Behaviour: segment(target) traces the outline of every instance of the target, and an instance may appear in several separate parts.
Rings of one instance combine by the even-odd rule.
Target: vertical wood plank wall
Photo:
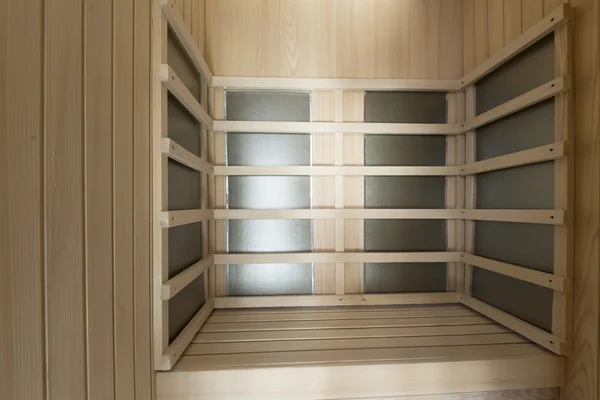
[[[206,0],[206,53],[207,63],[215,75],[234,76],[301,77],[376,78],[407,78],[456,79],[462,77],[462,0]]]
[[[0,194],[0,398],[15,400],[66,400],[152,399],[153,383],[151,359],[150,268],[150,0],[142,0],[29,0],[0,2]],[[185,19],[202,50],[204,46],[204,1],[180,1]]]
[[[599,272],[600,262],[598,230],[600,226],[599,184],[600,174],[600,0],[570,0],[575,12],[574,24],[575,140],[575,237],[573,351],[567,362],[567,384],[562,398],[569,400],[593,400],[599,397],[600,373],[598,362],[600,331],[599,319],[600,315],[600,277]],[[468,73],[485,60],[496,50],[549,13],[564,1],[559,0],[463,0],[464,32],[464,74]]]

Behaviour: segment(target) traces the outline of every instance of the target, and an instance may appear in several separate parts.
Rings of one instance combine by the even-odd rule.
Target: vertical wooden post
[[[465,188],[464,192],[465,196],[464,201],[465,209],[472,209],[476,208],[476,179],[474,175],[466,177],[464,182]],[[475,222],[466,220],[464,223],[464,251],[467,253],[474,253]],[[467,88],[465,99],[465,116],[466,120],[471,120],[475,115],[475,106],[476,92],[475,85]],[[476,161],[475,148],[475,131],[468,131],[465,135],[465,163],[472,163]],[[471,296],[472,266],[465,264],[464,271],[464,294]]]
[[[364,122],[364,91],[344,91],[343,96],[343,122]],[[343,139],[344,147],[343,157],[345,165],[364,165],[364,134],[345,134]],[[364,208],[364,177],[354,177],[346,176],[344,180],[344,207],[349,208]],[[346,252],[359,252],[364,250],[364,220],[345,220],[344,248]],[[345,281],[345,293],[364,293],[364,263],[347,263],[345,267],[344,277]]]
[[[331,176],[315,176],[311,178],[312,190],[312,208],[335,208],[335,178]],[[312,133],[312,165],[334,165],[334,150],[336,134],[328,133]],[[332,218],[327,220],[313,220],[313,251],[318,252],[330,252],[335,250],[335,222]],[[312,94],[312,120],[321,122],[334,121],[334,91],[322,91],[314,90]],[[329,263],[314,263],[314,294],[333,294],[336,290],[336,273],[335,264]]]
[[[201,208],[204,210],[210,209],[209,200],[209,182],[210,176],[205,173],[201,173],[202,201]],[[206,161],[209,161],[209,153],[208,149],[209,145],[208,134],[208,129],[202,124],[200,135],[201,135],[201,158]],[[210,238],[209,227],[211,221],[206,221],[202,223],[202,236],[203,250],[202,254],[205,259],[210,253],[209,249],[209,242]],[[206,301],[214,297],[214,287],[210,284],[211,276],[214,276],[214,267],[212,267],[204,273],[204,278]],[[208,108],[208,86],[204,77],[202,77],[201,94],[201,105],[206,111]]]
[[[457,176],[446,178],[446,208],[451,209],[460,209],[464,208],[465,202],[465,190],[464,177]],[[465,160],[465,135],[458,135],[454,136],[448,136],[446,142],[446,164],[454,166],[464,164]],[[460,252],[464,251],[465,238],[464,225],[464,220],[447,220],[447,250]],[[465,98],[464,93],[449,93],[447,96],[447,123],[459,124],[464,122]],[[464,292],[464,265],[461,263],[448,263],[447,290]]]
[[[215,220],[212,236],[212,245],[210,251],[211,254],[225,253],[227,250],[227,221],[223,220]],[[224,132],[211,132],[211,145],[212,157],[209,161],[216,166],[225,166],[226,144]],[[209,112],[211,116],[214,120],[225,120],[225,93],[223,88],[211,88],[212,93]],[[213,209],[226,209],[226,189],[227,177],[222,176],[212,177]],[[214,292],[215,296],[227,296],[227,270],[226,265],[215,265],[214,270]]]
[[[345,252],[345,220],[341,218],[335,218],[335,252]],[[344,92],[341,90],[334,90],[334,122],[342,122],[344,118]],[[335,294],[345,294],[345,264],[337,261],[335,269]],[[336,166],[344,166],[344,133],[335,135],[334,154],[334,162]],[[335,209],[344,209],[344,177],[339,175],[335,177]]]
[[[168,163],[167,156],[163,155],[161,151],[162,139],[168,137],[167,112],[167,89],[161,84],[160,73],[160,66],[167,62],[167,22],[162,12],[160,2],[154,1],[152,9],[152,99],[152,143],[153,205],[153,271],[154,361],[157,368],[161,365],[162,357],[169,344],[168,319],[168,302],[161,299],[161,286],[168,278],[168,228],[162,228],[160,224],[160,212],[168,210]]]
[[[574,262],[573,251],[573,217],[574,189],[574,172],[572,155],[568,154],[566,158],[556,160],[554,171],[554,209],[561,209],[566,211],[567,217],[564,225],[555,225],[554,230],[554,274],[572,279],[573,275],[572,267]],[[572,298],[571,291],[554,291],[553,302],[553,310],[552,333],[556,336],[570,344],[572,319]],[[573,91],[569,90],[555,96],[555,142],[567,141],[572,143],[574,122],[572,106],[573,102]],[[555,77],[565,76],[572,77],[572,21],[569,21],[555,30]]]

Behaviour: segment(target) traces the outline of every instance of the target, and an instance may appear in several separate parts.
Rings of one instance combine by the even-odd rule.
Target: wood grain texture
[[[153,376],[150,363],[149,168],[149,3],[141,0],[96,2],[61,0],[51,4],[40,1],[2,2],[0,6],[0,54],[3,61],[0,66],[1,176],[1,251],[5,258],[1,270],[0,398],[20,400],[65,399],[151,399]],[[134,190],[139,195],[134,204]]]
[[[458,78],[462,76],[462,0],[326,0],[206,0],[207,31],[206,35],[207,61],[214,75],[289,77],[406,78]]]
[[[113,272],[113,214],[112,191],[113,163],[113,137],[105,132],[112,132],[113,110],[112,87],[112,70],[113,60],[112,3],[106,2],[86,9],[85,21],[87,30],[85,46],[96,50],[86,52],[86,65],[85,78],[88,83],[86,95],[85,118],[85,157],[89,165],[86,171],[86,247],[86,283],[88,307],[88,355],[87,359],[88,399],[104,399],[114,395],[115,389],[114,365],[115,359],[114,351]]]
[[[44,141],[42,100],[44,79],[43,54],[45,31],[41,23],[31,24],[31,21],[41,21],[44,16],[44,1],[10,2],[2,1],[0,5],[0,98],[0,216],[0,252],[3,256],[0,278],[0,398],[20,400],[45,400],[45,371],[44,292],[44,220],[45,211],[41,203],[43,192],[41,184],[44,172],[43,145]]]
[[[47,363],[46,368],[47,396],[52,399],[86,399],[86,350],[84,265],[84,175],[83,138],[81,134],[83,123],[83,45],[82,41],[83,23],[82,18],[83,2],[75,0],[59,0],[46,8],[45,23],[46,36],[45,61],[45,141],[44,168],[45,250],[46,340]]]
[[[134,43],[133,114],[133,169],[133,187],[134,271],[134,307],[135,323],[134,327],[135,359],[135,399],[152,399],[155,391],[152,357],[152,343],[151,308],[150,297],[152,293],[151,264],[151,161],[150,104],[150,84],[151,74],[149,62],[151,50],[151,4],[145,0],[134,0]],[[202,2],[197,0],[194,4]]]
[[[312,177],[312,208],[335,208],[335,177],[331,176]],[[312,165],[335,165],[335,134],[313,133],[312,138]],[[333,91],[312,91],[312,121],[333,121],[335,116],[335,100]],[[335,221],[331,220],[313,220],[313,229],[314,251],[335,251]],[[314,294],[335,294],[335,264],[327,264],[315,263],[314,268]]]

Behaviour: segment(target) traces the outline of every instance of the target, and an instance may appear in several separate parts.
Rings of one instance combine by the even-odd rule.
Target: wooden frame
[[[360,134],[419,135],[454,135],[459,134],[459,124],[421,124],[399,123],[375,123],[353,122],[286,122],[264,121],[231,121],[215,120],[213,123],[214,130],[220,132],[240,132],[275,133],[279,134],[284,133],[307,133],[311,132],[343,134],[356,133]]]
[[[214,171],[214,167],[210,164],[201,158],[188,151],[173,140],[165,137],[162,141],[162,145],[161,152],[170,158],[199,172],[202,172],[206,174],[212,174]]]
[[[168,22],[170,27],[177,36],[197,70],[203,77],[209,86],[212,86],[213,76],[207,64],[201,54],[196,44],[180,14],[175,10],[173,0],[154,0],[159,2],[165,17]]]
[[[569,151],[569,147],[567,142],[558,142],[556,143],[505,155],[467,164],[460,167],[460,175],[472,175],[481,173],[531,164],[559,159],[567,156]]]
[[[380,294],[364,294],[297,296],[263,296],[241,297],[219,297],[215,298],[215,308],[253,308],[276,307],[310,307],[355,306],[394,305],[427,304],[435,304],[456,303],[460,301],[460,295],[453,292],[443,292],[439,293]]]
[[[241,89],[250,90],[254,89],[297,90],[349,90],[406,91],[432,91],[451,92],[459,90],[461,85],[460,80],[422,79],[356,79],[334,78],[282,78],[260,77],[240,77],[214,76],[212,86],[221,87],[228,89]]]
[[[330,252],[312,253],[308,252],[306,253],[262,253],[240,254],[214,254],[215,264],[264,264],[273,263],[277,264],[282,263],[334,263],[338,262],[345,263],[388,263],[411,262],[456,262],[460,260],[460,253],[454,252],[387,252],[383,253],[369,252]]]
[[[563,4],[534,25],[521,35],[490,57],[471,72],[461,79],[461,88],[464,89],[472,85],[477,81],[481,79],[536,42],[568,21],[572,15],[572,10],[568,4]]]
[[[434,167],[420,167],[404,166],[398,167],[376,166],[270,166],[266,167],[244,166],[214,166],[214,175],[219,176],[297,176],[301,175],[320,176],[455,176],[459,175],[459,167]]]
[[[158,370],[170,370],[214,308],[214,293],[209,290],[209,281],[208,272],[213,264],[213,257],[209,256],[191,266],[173,278],[168,279],[169,270],[168,241],[168,228],[212,219],[213,212],[208,209],[207,178],[213,171],[213,166],[205,161],[207,153],[206,127],[212,128],[212,120],[202,105],[189,91],[167,64],[167,23],[175,33],[205,81],[211,82],[212,76],[200,55],[186,26],[170,1],[155,0],[152,15],[152,92],[153,180],[153,271],[154,339],[154,367]],[[168,211],[168,157],[201,173],[204,187],[201,208],[197,210]],[[189,284],[203,274],[207,274],[205,280],[207,299],[202,307],[173,342],[169,344],[168,318],[168,301]],[[202,157],[196,156],[168,137],[168,125],[167,100],[168,92],[172,93],[180,102],[202,125],[201,132],[203,145]],[[206,83],[202,83],[201,102],[206,103]],[[204,254],[208,253],[208,243],[205,239],[204,248]],[[203,230],[206,239],[208,231],[204,225]]]
[[[499,210],[475,210],[475,174],[547,161],[555,160],[554,181],[554,202],[556,210],[504,210],[504,218],[516,218],[517,222],[554,224],[554,273],[550,274],[473,255],[473,227],[467,226],[466,235],[467,247],[461,256],[465,261],[465,295],[460,299],[463,303],[556,353],[564,355],[569,354],[572,318],[572,295],[571,291],[573,254],[572,219],[564,215],[571,212],[573,201],[573,161],[569,149],[569,143],[573,138],[572,92],[569,78],[572,73],[572,37],[571,8],[564,4],[503,49],[463,79],[462,83],[467,87],[467,122],[463,124],[461,130],[466,132],[467,146],[467,164],[460,167],[460,174],[467,177],[466,195],[468,203],[465,218],[489,220]],[[555,36],[555,79],[550,82],[478,116],[474,115],[475,93],[474,83],[547,34],[552,30]],[[474,129],[551,97],[555,97],[555,143],[482,161],[475,162],[475,134]],[[470,296],[472,265],[553,289],[552,335],[538,328]]]
[[[191,93],[173,70],[168,64],[162,64],[161,69],[160,78],[165,86],[179,101],[197,120],[197,121],[210,128],[212,128],[213,120],[198,101]]]

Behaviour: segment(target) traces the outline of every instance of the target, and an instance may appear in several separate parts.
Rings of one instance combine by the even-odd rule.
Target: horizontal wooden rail
[[[461,133],[470,131],[534,105],[563,92],[570,89],[571,86],[570,77],[564,76],[555,79],[536,88],[503,104],[477,116],[461,125]]]
[[[199,222],[213,220],[214,218],[214,210],[196,209],[191,210],[185,210],[165,211],[161,213],[161,226],[164,228],[174,227]]]
[[[416,79],[361,79],[339,78],[281,78],[259,77],[240,77],[214,76],[212,86],[217,87],[223,87],[227,89],[264,89],[287,90],[366,90],[389,91],[433,91],[450,92],[457,91],[461,88],[460,80]]]
[[[500,50],[495,53],[471,72],[461,79],[461,89],[471,85],[493,71],[524,50],[570,19],[572,14],[572,10],[568,4],[563,4],[555,10],[508,44]]]
[[[209,86],[212,84],[213,76],[198,47],[189,31],[189,29],[177,10],[174,7],[173,0],[160,0],[162,10],[171,28],[178,38],[198,72],[200,73]]]
[[[494,221],[561,225],[565,223],[564,210],[496,210],[474,209],[469,210],[463,209],[360,209],[269,209],[261,210],[239,209],[235,210],[225,209],[214,210],[213,218],[217,220],[279,219],[356,219],[360,220],[369,219],[439,219],[450,220],[455,219],[468,220]]]
[[[565,341],[545,331],[500,310],[470,296],[462,295],[459,300],[467,306],[499,323],[559,355],[568,355],[568,347]]]
[[[422,124],[400,123],[374,123],[352,122],[290,122],[268,121],[229,121],[215,120],[213,123],[213,130],[217,132],[241,132],[274,133],[337,133],[341,134],[345,133],[403,135],[455,135],[459,133],[459,124]]]
[[[461,166],[459,168],[460,175],[470,175],[497,170],[504,169],[531,164],[558,159],[567,156],[568,147],[566,142],[559,142],[553,144],[542,146],[535,148],[505,155]]]
[[[277,307],[314,307],[337,306],[363,306],[430,304],[437,304],[460,303],[460,295],[454,292],[440,292],[438,293],[419,293],[397,294],[369,294],[341,295],[269,296],[235,297],[215,297],[215,308],[254,308]]]
[[[186,269],[174,277],[162,284],[161,291],[161,296],[162,300],[168,300],[172,298],[212,266],[214,265],[214,256],[210,255]]]
[[[492,221],[527,223],[547,224],[552,225],[562,225],[565,221],[564,214],[565,214],[564,210],[501,210],[472,209],[470,210],[461,210],[461,219],[469,220]]]
[[[356,219],[360,220],[367,219],[457,219],[461,218],[460,210],[444,209],[287,209],[259,210],[229,210],[214,210],[214,219],[219,220],[260,219]]]
[[[213,166],[187,150],[173,140],[168,138],[163,138],[162,141],[161,152],[170,158],[195,170],[201,172],[208,174],[212,174],[214,170]]]
[[[213,121],[206,111],[198,101],[191,93],[169,65],[163,64],[160,71],[160,79],[163,84],[171,94],[173,94],[190,113],[192,115],[209,130],[212,130]]]
[[[214,309],[214,299],[209,299],[186,326],[179,335],[164,352],[160,364],[154,367],[158,370],[171,370],[184,351],[191,342],[196,334]]]
[[[455,176],[459,175],[459,167],[453,166],[440,166],[422,167],[404,166],[400,167],[386,166],[267,166],[263,167],[249,166],[214,166],[214,175],[219,176],[337,176],[435,176]]]
[[[466,264],[471,265],[507,276],[559,291],[566,291],[570,290],[570,281],[566,278],[524,267],[482,257],[467,253],[461,253],[461,261]]]
[[[268,264],[291,263],[384,263],[417,262],[429,263],[436,262],[457,262],[460,258],[460,253],[454,252],[382,252],[378,253],[374,252],[338,252],[320,253],[309,252],[305,253],[263,253],[241,254],[215,254],[215,264]]]

